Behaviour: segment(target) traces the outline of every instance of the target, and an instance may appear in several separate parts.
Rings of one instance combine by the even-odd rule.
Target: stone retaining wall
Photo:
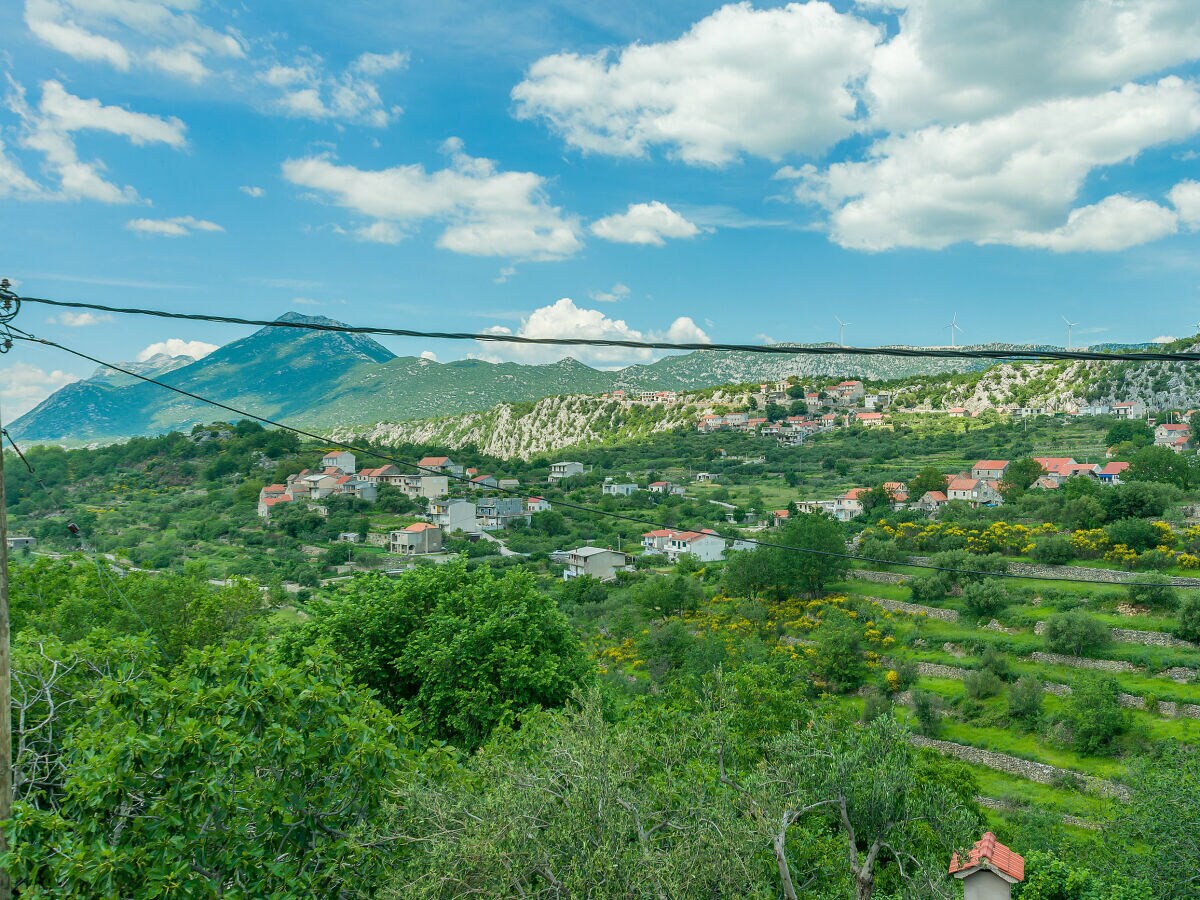
[[[901,573],[895,573],[861,569],[854,569],[850,574],[857,579],[871,582],[889,584],[902,584],[910,582],[913,576]]]
[[[953,742],[933,739],[914,734],[908,738],[914,746],[931,748],[942,754],[1044,784],[1053,784],[1065,778],[1079,779],[1085,783],[1089,789],[1101,795],[1127,800],[1129,795],[1127,788],[1111,781],[1000,753]]]
[[[1100,582],[1117,585],[1141,579],[1142,573],[1078,566],[1059,566],[1020,562],[1010,562],[1007,569],[1011,574],[1036,578],[1084,578]],[[1181,587],[1200,587],[1200,578],[1173,576],[1169,579],[1173,585]],[[928,565],[930,561],[930,556],[910,556],[910,561],[916,564]]]
[[[956,622],[960,619],[958,611],[950,609],[945,609],[874,597],[865,597],[865,599],[877,605],[886,610],[899,612],[911,615],[922,615],[948,622]]]
[[[1043,652],[1031,653],[1029,658],[1034,661],[1054,665],[1064,665],[1073,667],[1112,672],[1131,672],[1140,671],[1139,667],[1125,661],[1086,658]]]
[[[1167,633],[1155,631],[1143,631],[1113,628],[1111,632],[1114,641],[1192,650],[1200,649],[1200,645],[1177,638]]]
[[[975,796],[976,803],[985,808],[1000,811],[1019,811],[1024,807],[1004,800],[979,796]],[[1097,831],[1101,829],[1100,824],[1071,815],[1063,814],[1060,819],[1064,825],[1073,826],[1083,829]]]

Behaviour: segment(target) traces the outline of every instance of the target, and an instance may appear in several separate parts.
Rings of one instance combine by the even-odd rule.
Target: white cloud
[[[677,318],[663,331],[642,332],[629,326],[624,320],[610,318],[599,310],[580,308],[569,298],[562,298],[555,303],[535,310],[524,319],[515,333],[520,336],[537,338],[560,337],[645,341],[668,341],[674,343],[710,343],[709,337],[688,317]],[[590,365],[604,367],[617,367],[637,363],[646,363],[667,354],[663,351],[633,348],[533,345],[481,342],[482,353],[478,357],[494,361],[513,360],[528,363],[547,363],[570,356]],[[493,326],[486,331],[495,334],[515,334],[505,326]]]
[[[9,78],[8,106],[22,121],[21,145],[27,149],[41,153],[44,158],[44,167],[58,182],[56,187],[38,187],[36,195],[49,199],[76,200],[93,200],[106,203],[132,203],[140,198],[132,186],[120,187],[105,178],[106,165],[100,160],[84,161],[79,158],[73,135],[82,131],[100,131],[123,137],[134,145],[161,144],[180,149],[186,145],[185,125],[175,117],[158,117],[103,104],[97,100],[80,98],[68,92],[59,81],[51,80],[43,82],[41,99],[36,109],[28,105],[23,88]],[[0,179],[4,179],[4,165],[0,160]]]
[[[1151,339],[1150,343],[1159,344],[1168,344],[1178,339],[1174,336],[1162,335]]]
[[[513,277],[519,272],[516,266],[509,265],[501,267],[497,275],[493,280],[493,283],[498,284],[506,283],[509,279]]]
[[[630,290],[625,284],[618,282],[608,291],[599,291],[590,293],[589,296],[593,301],[607,303],[618,302],[629,296]]]
[[[398,52],[387,54],[363,53],[352,62],[342,74],[334,76],[327,74],[319,57],[308,58],[290,65],[276,64],[260,74],[261,81],[281,91],[277,104],[287,115],[318,120],[334,119],[378,127],[385,126],[402,112],[399,107],[386,107],[379,92],[377,81],[383,76],[406,66],[407,56]]]
[[[240,191],[250,197],[257,199],[265,196],[266,191],[262,187],[256,186],[243,185],[239,187]]]
[[[143,234],[168,237],[180,237],[190,235],[198,231],[207,232],[223,232],[224,228],[213,222],[188,216],[163,219],[156,219],[140,218],[131,220],[126,223],[126,229]]]
[[[60,370],[47,371],[27,363],[19,362],[0,370],[0,400],[4,413],[10,420],[30,410],[55,391],[66,385],[80,380],[79,376]]]
[[[315,156],[285,161],[282,174],[290,183],[322,193],[332,202],[375,221],[353,231],[358,238],[395,244],[424,221],[435,221],[445,225],[437,245],[457,253],[531,260],[559,259],[576,253],[581,247],[577,222],[550,204],[545,192],[545,179],[532,172],[500,172],[493,161],[466,155],[459,140],[450,138],[444,146],[451,159],[447,168],[431,172],[417,164],[372,171],[335,163],[327,157]]]
[[[145,361],[158,354],[164,354],[170,356],[185,356],[198,360],[218,349],[217,345],[198,340],[185,340],[178,338],[169,338],[149,345],[137,354],[136,361]]]
[[[1192,180],[1184,180],[1175,185],[1168,194],[1169,199],[1176,211],[1181,224],[1191,230],[1200,228],[1200,182]]]
[[[1046,232],[1017,232],[1009,242],[1015,245],[1045,248],[1057,252],[1088,251],[1117,251],[1159,239],[1175,232],[1177,228],[1177,220],[1174,212],[1151,201],[1139,200],[1123,195],[1112,195],[1093,205],[1082,207],[1071,211],[1064,225]]]
[[[199,5],[193,0],[25,0],[25,21],[32,34],[44,44],[79,61],[103,63],[124,72],[136,67],[155,70],[193,82],[201,82],[212,74],[205,60],[239,60],[245,57],[244,39],[232,28],[221,31],[204,24],[193,14]]]
[[[1073,227],[1067,220],[1088,175],[1095,169],[1132,160],[1145,148],[1186,138],[1200,130],[1200,94],[1195,85],[1170,76],[1150,86],[1133,84],[1098,96],[1046,102],[977,123],[930,127],[881,139],[870,148],[867,160],[836,163],[821,171],[812,166],[779,171],[782,177],[798,177],[797,198],[822,205],[829,211],[831,238],[844,247],[875,251],[901,247],[939,249],[957,242],[1034,244],[1031,234],[1055,235],[1058,229],[1074,229],[1045,239],[1046,244],[1057,242],[1065,249],[1083,249],[1088,233],[1104,242],[1106,218],[1128,201],[1113,201],[1077,215]],[[1137,206],[1142,234],[1155,235],[1152,211]]]
[[[27,199],[39,196],[41,192],[39,185],[26,175],[17,161],[11,158],[6,151],[4,143],[0,140],[0,198],[8,198]]]
[[[785,154],[820,152],[855,131],[858,101],[850,86],[865,76],[882,31],[860,18],[835,11],[827,2],[812,2],[758,11],[748,2],[726,5],[700,21],[678,39],[662,43],[629,45],[614,56],[606,50],[588,57],[566,52],[538,59],[512,93],[519,118],[544,118],[568,143],[584,151],[638,157],[657,144],[686,163],[722,165],[744,153],[776,159]]]
[[[605,240],[622,243],[663,246],[666,238],[689,238],[699,234],[700,228],[659,200],[646,203],[630,204],[625,212],[611,215],[593,222],[590,228],[593,234]]]
[[[305,297],[294,297],[290,302],[294,304],[306,306],[320,306],[324,304],[321,301]]]
[[[77,312],[64,311],[48,319],[49,323],[73,327],[85,327],[112,322],[114,317],[105,313]]]
[[[874,125],[889,129],[905,129],[934,122],[961,122],[999,115],[1045,100],[1099,93],[1197,58],[1200,45],[1200,20],[1193,0],[1142,0],[1136,3],[1065,0],[996,3],[991,0],[910,0],[892,5],[904,8],[896,37],[878,49],[864,90]]]
[[[421,352],[419,359],[436,362],[438,358],[436,353],[429,350],[425,350]]]

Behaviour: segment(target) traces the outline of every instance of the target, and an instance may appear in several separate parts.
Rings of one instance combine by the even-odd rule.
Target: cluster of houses
[[[673,405],[679,402],[678,392],[667,390],[660,390],[626,391],[622,389],[617,389],[610,392],[601,393],[601,398],[617,401],[627,405],[652,405],[656,404]]]
[[[629,497],[643,490],[650,493],[668,495],[683,495],[685,491],[682,485],[662,480],[651,482],[644,488],[633,482],[618,482],[611,478],[606,478],[601,487],[602,495],[611,496]]]
[[[893,509],[913,508],[935,516],[948,502],[961,501],[974,507],[1003,505],[1000,487],[1011,463],[1006,460],[980,460],[968,471],[948,476],[946,491],[928,491],[918,498],[911,498],[906,484],[899,482],[885,482],[882,486],[889,496]],[[1104,464],[1080,463],[1070,457],[1034,457],[1044,472],[1031,486],[1036,489],[1057,489],[1072,477],[1090,477],[1102,484],[1119,484],[1129,462],[1111,461]],[[823,512],[843,522],[853,519],[864,511],[862,499],[868,488],[854,488],[833,499],[797,502],[796,507],[801,512]],[[771,522],[776,525],[787,524],[789,510],[775,510]]]
[[[288,476],[285,483],[266,485],[260,491],[257,508],[258,516],[269,519],[272,509],[280,505],[300,501],[315,501],[334,496],[348,496],[372,502],[376,501],[378,481],[370,478],[367,473],[374,470],[357,471],[355,455],[348,451],[331,451],[323,456],[318,467],[314,470],[306,469]]]
[[[1159,446],[1164,446],[1177,453],[1192,449],[1190,442],[1191,435],[1189,424],[1171,424],[1165,423],[1156,426],[1154,433],[1154,445]],[[1191,412],[1186,415],[1190,420]]]
[[[686,553],[701,562],[723,561],[729,543],[713,530],[692,531],[659,529],[642,534],[642,548],[646,555],[660,555],[673,565]],[[618,572],[630,570],[630,556],[626,553],[608,548],[585,546],[574,550],[556,554],[564,564],[564,581],[587,575],[603,581],[613,580]]]

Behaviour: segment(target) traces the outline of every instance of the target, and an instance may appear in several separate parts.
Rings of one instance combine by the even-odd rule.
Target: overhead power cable
[[[397,458],[380,449],[343,441],[280,422],[192,392],[95,357],[51,340],[37,337],[10,325],[16,339],[57,349],[97,365],[102,366],[236,415],[287,431],[325,445],[380,459],[419,473],[442,476],[469,485],[470,477],[456,475]],[[740,537],[738,541],[759,547],[890,566],[897,565],[894,561],[848,553],[793,546]],[[641,527],[679,532],[686,529],[613,511],[605,510],[563,500],[555,500],[555,506],[628,523]],[[987,578],[1028,578],[1019,574],[963,569],[911,562],[898,564],[911,568]],[[1113,582],[1065,576],[1050,576],[1036,579],[1044,581],[1099,584],[1111,587]],[[528,500],[534,496],[514,489],[497,487],[490,490]],[[1153,586],[1152,582],[1121,582],[1120,586]]]
[[[1006,361],[1039,360],[1084,361],[1200,362],[1200,352],[1123,351],[1111,352],[1027,348],[999,349],[965,348],[927,348],[894,346],[872,347],[849,347],[837,345],[765,345],[711,342],[682,343],[611,338],[577,337],[533,337],[509,334],[433,331],[288,320],[265,320],[201,313],[183,313],[157,309],[109,306],[101,304],[21,296],[21,302],[112,313],[149,316],[168,319],[340,333],[442,340],[454,340],[533,345],[606,347],[671,351],[732,351],[758,354],[785,355],[968,359]]]

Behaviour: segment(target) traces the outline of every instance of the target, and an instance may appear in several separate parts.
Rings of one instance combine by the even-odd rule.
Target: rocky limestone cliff
[[[619,436],[623,442],[639,435],[695,426],[696,408],[689,404],[666,407],[628,406],[584,394],[545,398],[533,404],[503,404],[483,412],[423,421],[381,423],[364,429],[340,430],[333,435],[339,439],[357,438],[380,444],[411,442],[456,448],[471,445],[483,453],[497,457],[528,459],[537,454],[574,446],[611,444]]]

